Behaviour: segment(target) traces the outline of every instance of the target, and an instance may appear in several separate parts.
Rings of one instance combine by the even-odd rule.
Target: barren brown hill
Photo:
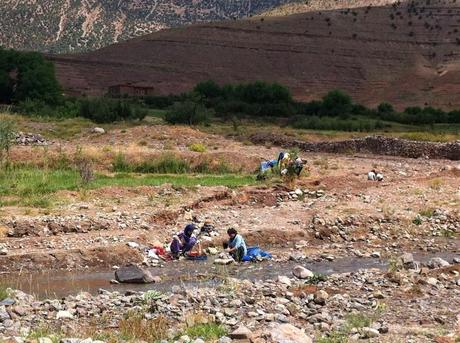
[[[368,105],[374,105],[382,101],[389,101],[401,106],[428,104],[445,108],[460,107],[460,4],[452,0],[421,0],[384,6],[303,13],[282,17],[272,17],[198,25],[162,31],[86,54],[51,57],[56,63],[59,80],[68,93],[93,95],[106,93],[109,86],[126,82],[152,84],[158,94],[176,93],[190,90],[199,80],[213,79],[221,83],[257,80],[277,81],[289,86],[297,98],[305,99],[318,98],[331,89],[340,88],[350,93],[356,100]]]

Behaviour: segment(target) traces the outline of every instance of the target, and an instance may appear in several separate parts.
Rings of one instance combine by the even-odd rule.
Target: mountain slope
[[[357,100],[369,105],[375,105],[381,101],[389,101],[399,106],[422,105],[426,104],[445,108],[460,107],[460,5],[450,0],[430,0],[422,0],[390,6],[304,13],[283,17],[255,18],[248,20],[196,25],[184,28],[165,30],[86,54],[51,57],[56,63],[59,80],[69,94],[105,94],[110,85],[128,82],[141,82],[153,85],[158,94],[176,93],[189,90],[200,80],[213,79],[221,83],[254,80],[278,81],[289,86],[296,97],[303,99],[319,98],[331,89],[339,88],[348,92]]]
[[[375,7],[380,6],[391,5],[399,2],[410,1],[408,0],[310,0],[306,1],[290,3],[278,6],[263,13],[260,15],[265,17],[270,16],[283,16],[288,15],[308,12],[312,11],[329,10],[356,8],[370,6]]]
[[[93,50],[122,40],[147,34],[165,28],[203,21],[212,21],[250,16],[279,5],[299,0],[143,0],[114,1],[110,0],[2,0],[0,4],[0,46],[9,47],[24,50],[36,50],[52,52],[63,52]]]

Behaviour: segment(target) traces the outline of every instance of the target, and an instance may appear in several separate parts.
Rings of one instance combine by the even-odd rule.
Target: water
[[[145,291],[154,289],[159,291],[168,292],[173,285],[183,285],[187,287],[195,287],[216,286],[228,277],[253,280],[265,280],[274,279],[280,275],[290,275],[293,267],[300,264],[314,272],[328,275],[338,273],[354,272],[363,269],[377,268],[382,270],[388,268],[388,261],[382,259],[368,258],[347,257],[331,261],[309,262],[281,262],[266,261],[259,263],[249,263],[240,265],[222,266],[216,265],[209,261],[175,261],[166,263],[164,267],[151,268],[153,275],[159,275],[162,279],[161,283],[151,284],[111,284],[110,280],[114,278],[114,271],[109,270],[99,271],[52,271],[40,273],[25,273],[1,275],[1,281],[13,287],[35,295],[40,298],[58,298],[84,291],[94,294],[100,289],[123,292],[128,290]],[[414,254],[415,259],[424,262],[433,257],[441,257],[449,261],[457,255],[450,253],[444,254],[439,253],[435,254]]]

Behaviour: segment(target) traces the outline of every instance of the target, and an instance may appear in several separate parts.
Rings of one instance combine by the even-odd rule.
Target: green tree
[[[351,112],[352,108],[352,100],[350,96],[339,90],[333,90],[323,97],[323,101],[322,106],[320,113],[324,116],[340,117],[344,119],[348,118]]]
[[[217,98],[218,97],[222,96],[222,90],[218,84],[211,80],[207,80],[209,81],[204,81],[197,84],[194,89],[193,92],[197,93],[203,97],[209,99]]]
[[[209,124],[211,120],[214,115],[214,110],[208,109],[202,104],[191,100],[187,100],[187,101],[179,103],[175,103],[167,112],[165,116],[166,121],[172,124],[186,124],[190,125],[203,124]]]

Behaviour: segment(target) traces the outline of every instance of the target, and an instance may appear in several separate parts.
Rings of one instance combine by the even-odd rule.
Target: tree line
[[[364,131],[383,128],[390,122],[413,125],[431,125],[441,123],[460,123],[460,110],[446,111],[428,106],[424,107],[408,107],[402,111],[395,110],[391,103],[384,102],[375,108],[370,108],[354,102],[349,95],[339,90],[332,90],[321,99],[308,102],[294,100],[288,88],[278,83],[259,81],[245,83],[220,85],[211,80],[200,82],[190,92],[177,95],[159,96],[150,96],[142,98],[125,98],[115,99],[106,97],[88,98],[78,98],[64,96],[56,79],[54,65],[43,57],[40,53],[9,50],[0,48],[0,103],[15,105],[18,111],[24,114],[67,117],[80,116],[102,123],[130,119],[143,119],[147,114],[149,109],[166,109],[165,120],[173,124],[179,123],[192,125],[210,123],[213,117],[234,121],[246,117],[274,121],[282,117],[291,125],[298,128]]]

